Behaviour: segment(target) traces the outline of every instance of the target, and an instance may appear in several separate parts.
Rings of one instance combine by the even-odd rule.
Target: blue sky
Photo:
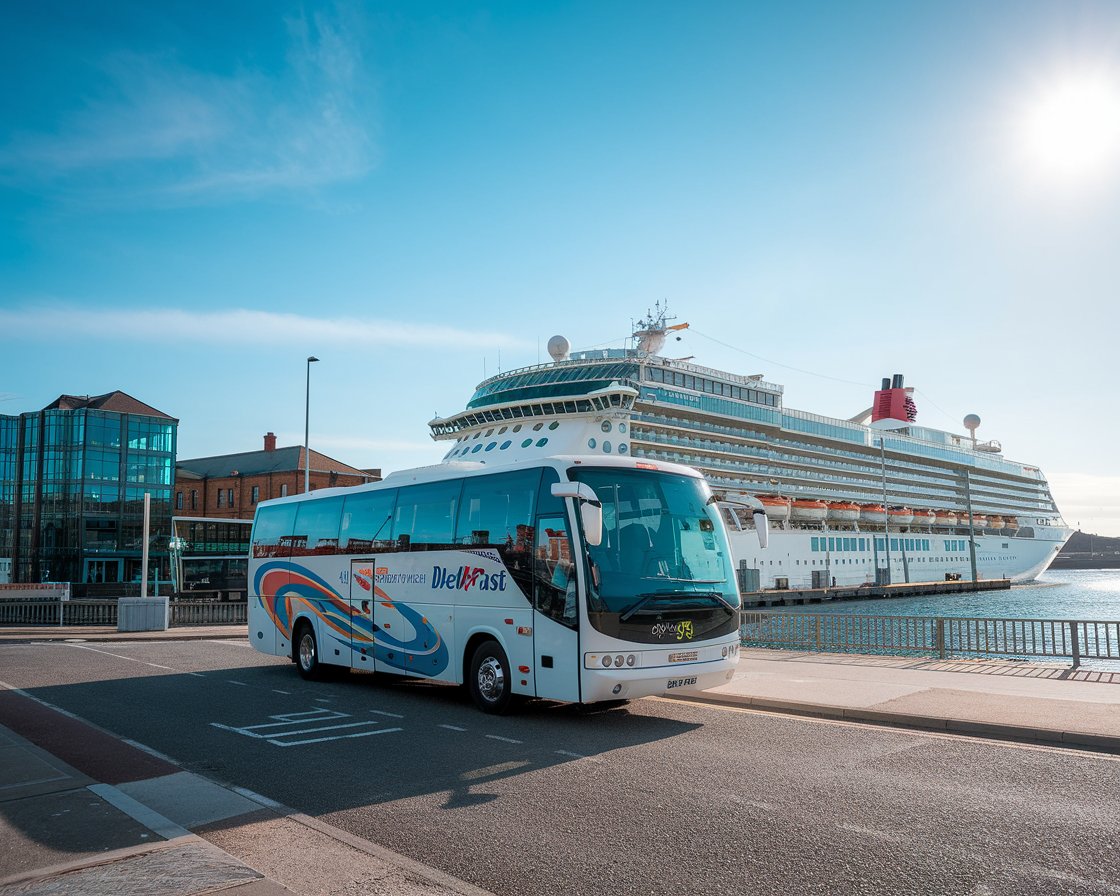
[[[260,0],[202,9],[190,3],[24,4],[7,10],[0,43],[0,287],[0,413],[40,409],[62,393],[97,394],[119,388],[180,419],[180,457],[254,450],[269,429],[286,445],[302,442],[306,355],[322,358],[312,371],[311,445],[350,464],[393,469],[437,461],[447,446],[429,439],[427,420],[460,409],[484,374],[537,362],[555,332],[579,348],[623,344],[632,322],[660,299],[692,327],[673,350],[708,365],[783,382],[789,407],[845,418],[866,408],[881,377],[900,371],[916,389],[921,423],[957,431],[966,412],[982,416],[981,437],[1001,439],[1007,456],[1042,467],[1070,524],[1120,536],[1117,407],[1120,244],[1120,6],[1113,2],[1011,3],[291,3]]]

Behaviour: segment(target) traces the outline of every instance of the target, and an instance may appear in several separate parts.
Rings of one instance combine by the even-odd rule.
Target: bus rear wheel
[[[307,680],[313,680],[320,677],[322,668],[319,662],[317,644],[313,629],[308,623],[302,623],[297,629],[294,647],[294,657],[300,676]]]
[[[492,714],[504,714],[510,710],[513,702],[512,687],[512,678],[508,661],[504,651],[497,642],[490,640],[484,642],[477,647],[472,658],[469,682],[469,691],[477,707],[484,712]]]

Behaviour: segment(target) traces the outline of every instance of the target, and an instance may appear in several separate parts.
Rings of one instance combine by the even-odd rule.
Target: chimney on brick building
[[[276,436],[273,432],[269,432],[264,435],[264,450],[269,452],[276,451]]]

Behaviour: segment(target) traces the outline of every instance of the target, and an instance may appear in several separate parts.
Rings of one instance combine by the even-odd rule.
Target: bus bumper
[[[648,696],[706,690],[726,684],[732,679],[738,660],[738,656],[696,664],[648,668],[583,669],[582,703],[591,703],[610,700],[633,699]]]

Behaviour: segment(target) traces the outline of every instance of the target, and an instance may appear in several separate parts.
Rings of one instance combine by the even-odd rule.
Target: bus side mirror
[[[585,483],[577,482],[564,482],[551,485],[551,492],[554,497],[577,499],[579,507],[585,540],[589,546],[598,546],[602,540],[602,527],[603,519],[601,503],[592,488]]]
[[[751,510],[754,524],[760,547],[764,549],[768,546],[769,528],[768,520],[761,502],[757,499],[750,496],[743,495],[741,496],[725,496],[718,499],[715,495],[708,501],[732,506],[746,508]]]

